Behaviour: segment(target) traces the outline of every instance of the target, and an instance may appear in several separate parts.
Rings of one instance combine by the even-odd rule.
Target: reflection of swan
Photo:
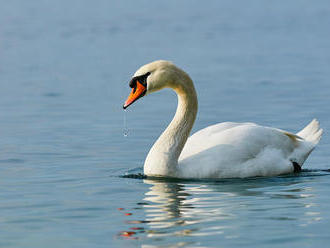
[[[146,205],[145,210],[147,214],[147,221],[149,221],[153,227],[161,228],[173,226],[177,224],[175,220],[182,217],[181,211],[184,206],[189,207],[188,205],[183,204],[183,201],[190,195],[184,191],[183,185],[174,183],[169,183],[159,182],[148,180],[144,180],[145,183],[152,185],[149,192],[145,193],[146,197],[143,200],[154,203],[152,206]]]
[[[148,225],[146,232],[149,238],[153,238],[169,236],[217,236],[217,241],[221,236],[228,239],[235,238],[248,238],[249,232],[246,231],[246,227],[255,227],[259,232],[265,224],[272,226],[278,225],[278,221],[295,221],[303,227],[320,220],[322,216],[316,203],[312,187],[304,187],[313,180],[309,177],[279,177],[273,178],[248,179],[240,180],[225,180],[218,182],[179,182],[144,179],[144,183],[151,185],[143,200],[147,203],[143,205],[146,218],[144,222]],[[163,241],[167,243],[168,239]]]
[[[207,234],[202,234],[204,227],[196,227],[200,223],[217,221],[232,218],[231,213],[224,213],[221,207],[221,201],[226,205],[225,198],[236,195],[228,192],[223,192],[223,194],[219,194],[213,191],[214,190],[207,185],[193,184],[186,184],[153,180],[144,180],[144,183],[151,184],[150,191],[146,192],[144,200],[153,204],[144,205],[144,209],[146,214],[146,221],[153,231],[149,232],[149,236],[162,236],[165,232],[168,235],[195,235],[196,232],[203,235],[212,235],[212,231]],[[206,229],[210,227],[207,225]]]
[[[251,123],[222,123],[207,127],[197,132],[188,139],[189,134],[194,123],[197,111],[197,98],[193,82],[186,73],[168,61],[156,61],[140,68],[135,74],[130,83],[132,91],[124,105],[124,109],[144,95],[168,87],[173,89],[178,94],[178,108],[172,121],[150,150],[144,165],[144,173],[149,176],[166,176],[184,178],[214,178],[237,177],[270,176],[299,171],[301,166],[320,139],[322,132],[317,121],[313,121],[305,128],[296,135],[274,128],[264,127]]]

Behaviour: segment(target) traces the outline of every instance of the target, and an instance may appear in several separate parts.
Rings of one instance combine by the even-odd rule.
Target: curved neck
[[[147,175],[169,176],[176,177],[179,170],[177,169],[178,159],[190,133],[196,117],[198,106],[198,102],[196,92],[193,83],[189,76],[186,73],[184,77],[180,78],[180,82],[174,85],[170,84],[169,87],[173,89],[177,93],[178,99],[178,106],[174,118],[166,129],[157,140],[149,152],[144,165],[144,173]]]

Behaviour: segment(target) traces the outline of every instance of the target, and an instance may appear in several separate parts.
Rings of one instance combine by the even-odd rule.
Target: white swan
[[[155,143],[149,152],[144,165],[144,173],[148,176],[163,176],[181,178],[224,178],[264,176],[272,176],[299,171],[302,165],[319,141],[323,131],[319,126],[318,120],[314,120],[302,130],[296,134],[291,133],[275,128],[265,127],[252,123],[236,123],[228,122],[216,124],[203,129],[188,137],[196,117],[198,105],[196,92],[192,81],[186,73],[170,62],[161,60],[142,66],[134,75],[130,83],[132,91],[124,104],[124,109],[141,97],[164,88],[171,88],[178,94],[178,106],[174,118]]]

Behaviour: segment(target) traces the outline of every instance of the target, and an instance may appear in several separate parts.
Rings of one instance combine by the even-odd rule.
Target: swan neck
[[[144,168],[145,175],[156,175],[178,177],[179,170],[178,169],[178,159],[187,140],[195,120],[197,114],[198,104],[196,92],[192,81],[187,74],[180,82],[170,86],[176,93],[178,97],[178,103],[175,115],[171,122],[164,132],[161,135],[151,149],[147,157]]]

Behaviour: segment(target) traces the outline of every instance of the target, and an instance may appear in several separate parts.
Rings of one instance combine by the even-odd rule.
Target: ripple
[[[182,237],[186,242],[189,237],[201,237],[216,236],[220,239],[239,240],[247,230],[266,223],[271,226],[281,222],[299,223],[300,226],[305,227],[322,220],[322,214],[314,209],[319,206],[314,203],[315,195],[312,185],[305,186],[321,175],[329,175],[328,170],[306,170],[298,175],[294,174],[269,178],[260,177],[243,179],[199,180],[192,179],[186,180],[170,178],[156,178],[146,177],[142,174],[129,174],[128,178],[141,179],[148,187],[142,200],[136,203],[137,207],[124,210],[131,212],[133,217],[144,215],[143,219],[126,221],[130,228],[143,228],[143,232],[134,234],[140,241],[147,240],[151,241],[170,240],[176,237]]]
[[[304,169],[299,173],[295,173],[273,177],[263,177],[241,178],[234,178],[222,179],[210,178],[204,179],[184,178],[162,177],[147,176],[143,174],[143,170],[141,167],[137,167],[126,172],[119,177],[127,178],[138,179],[144,180],[142,179],[148,179],[157,181],[162,182],[174,182],[195,183],[193,182],[202,183],[232,183],[251,182],[263,180],[267,181],[271,181],[275,180],[278,181],[282,179],[285,180],[285,179],[305,177],[327,176],[330,175],[330,169]]]
[[[4,159],[0,160],[0,163],[5,163],[14,164],[23,163],[26,161],[22,159],[12,158],[10,159]]]
[[[43,96],[48,97],[59,97],[63,94],[56,92],[49,92],[44,94],[43,95]]]

